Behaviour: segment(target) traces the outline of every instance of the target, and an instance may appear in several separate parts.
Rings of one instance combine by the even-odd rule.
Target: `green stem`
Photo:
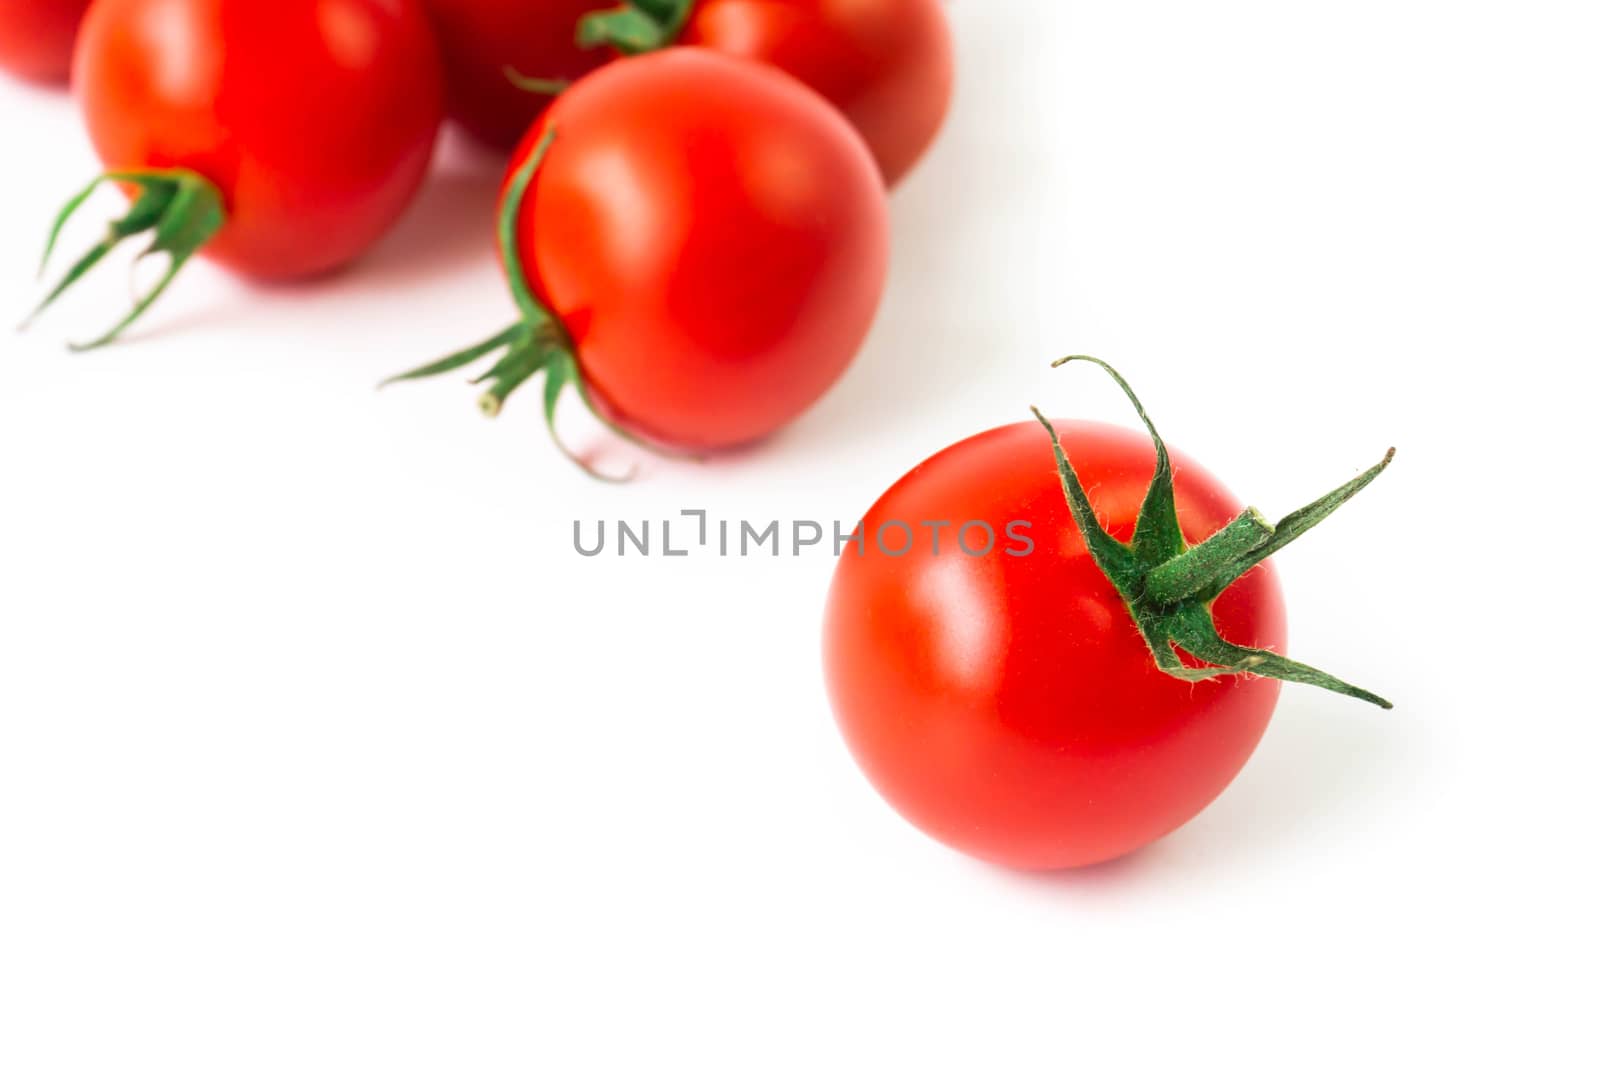
[[[1268,540],[1242,556],[1229,567],[1217,575],[1216,580],[1201,594],[1214,597],[1248,571],[1322,522],[1379,476],[1393,461],[1395,450],[1390,447],[1381,461],[1358,476],[1309,505],[1290,514],[1275,524],[1272,535]]]
[[[437,361],[387,379],[379,384],[379,388],[405,381],[417,380],[442,374],[465,367],[490,353],[513,344],[523,331],[523,325],[519,323],[504,330],[487,340],[447,356]]]
[[[1126,596],[1142,576],[1142,570],[1129,547],[1118,541],[1101,525],[1079,476],[1065,453],[1054,425],[1036,407],[1030,411],[1046,430],[1050,438],[1059,476],[1070,511],[1092,557],[1100,568]]]
[[[1273,528],[1256,508],[1249,508],[1228,525],[1199,545],[1154,567],[1145,578],[1143,595],[1159,604],[1171,604],[1190,599],[1208,588],[1236,562],[1272,538]]]
[[[1156,466],[1138,517],[1132,544],[1134,555],[1143,562],[1159,562],[1182,550],[1184,543],[1177,522],[1172,469],[1169,454],[1151,419],[1129,384],[1111,365],[1095,357],[1084,355],[1072,355],[1054,361],[1050,367],[1057,368],[1071,362],[1088,362],[1100,367],[1111,377],[1129,400],[1156,446]]]
[[[151,231],[152,241],[139,253],[139,259],[162,253],[168,257],[167,267],[157,284],[145,295],[137,299],[130,311],[108,331],[91,342],[71,344],[72,351],[84,351],[111,343],[144,314],[166,290],[188,260],[216,235],[227,220],[221,192],[207,178],[186,169],[158,171],[114,171],[101,175],[68,201],[53,221],[39,271],[43,274],[65,226],[98,187],[107,181],[134,185],[138,191],[126,214],[110,223],[105,238],[83,253],[22,324],[26,327],[124,240]]]
[[[659,50],[675,43],[683,31],[693,10],[695,0],[632,0],[614,8],[590,13],[579,21],[575,38],[579,46],[586,49],[610,46],[623,55],[636,55]]]
[[[1097,364],[1115,380],[1136,409],[1154,444],[1157,462],[1130,547],[1112,537],[1101,524],[1051,422],[1034,407],[1033,414],[1048,432],[1070,514],[1095,562],[1117,590],[1162,672],[1187,681],[1201,681],[1233,674],[1257,675],[1317,686],[1387,708],[1393,706],[1382,697],[1273,652],[1231,644],[1216,631],[1211,604],[1239,577],[1328,517],[1369,484],[1393,461],[1393,448],[1377,466],[1274,525],[1252,507],[1198,546],[1189,547],[1179,526],[1170,459],[1162,439],[1129,385],[1111,366],[1092,357],[1071,356],[1052,365],[1081,360]],[[1178,654],[1180,649],[1211,666],[1190,667]]]
[[[547,129],[527,159],[514,175],[508,187],[496,225],[497,245],[508,277],[513,299],[525,324],[535,326],[557,322],[556,318],[532,292],[527,281],[527,271],[521,255],[518,228],[522,207],[534,177],[542,165],[557,137],[554,127]]]
[[[545,376],[544,418],[558,449],[591,476],[604,481],[627,480],[601,472],[571,450],[560,438],[555,421],[561,395],[569,388],[575,391],[597,419],[622,438],[655,452],[665,451],[610,420],[596,405],[581,372],[574,342],[557,315],[540,300],[529,283],[529,274],[520,249],[518,229],[526,199],[534,179],[556,141],[556,130],[548,129],[508,184],[496,227],[497,243],[519,318],[516,323],[484,341],[387,380],[379,385],[424,379],[459,370],[491,356],[496,358],[487,371],[472,380],[473,384],[488,385],[479,398],[480,409],[491,418],[499,415],[510,396],[542,372]]]

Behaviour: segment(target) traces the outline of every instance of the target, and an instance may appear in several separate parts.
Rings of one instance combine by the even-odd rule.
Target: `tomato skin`
[[[680,41],[778,67],[815,89],[842,111],[868,143],[889,186],[896,184],[931,145],[948,111],[953,85],[953,42],[948,20],[938,0],[698,0],[683,29]],[[617,8],[619,0],[428,0],[448,70],[452,116],[486,144],[512,147],[550,104],[550,98],[516,88],[504,73],[508,66],[529,77],[574,80],[617,57],[613,48],[581,49],[575,41],[578,24],[586,14]]]
[[[700,0],[681,40],[777,66],[808,84],[840,109],[864,137],[876,158],[888,186],[897,184],[931,145],[947,114],[953,89],[954,69],[952,33],[939,0]]]
[[[846,544],[828,596],[824,645],[825,673],[835,715],[854,756],[876,788],[907,820],[951,847],[996,864],[1023,869],[1059,869],[1098,863],[1133,851],[1180,827],[1213,800],[1241,770],[1268,725],[1281,685],[1274,679],[1235,676],[1196,684],[1161,674],[1120,597],[1089,555],[1067,508],[1046,434],[1032,421],[998,428],[962,441],[921,464],[885,493],[866,516],[866,556]],[[1063,421],[1054,424],[1109,533],[1127,542],[1154,466],[1154,447],[1142,434],[1096,423]],[[1214,605],[1218,630],[1231,641],[1283,651],[1287,632],[1282,598],[1271,564],[1262,564],[1230,587]],[[1194,462],[1174,453],[1178,513],[1187,540],[1197,544],[1243,510],[1224,488]],[[959,524],[972,520],[990,522],[1000,540],[981,558],[968,557],[952,542]],[[878,550],[872,533],[891,519],[909,523],[917,535],[912,550],[896,559]],[[1030,521],[1031,555],[1008,556],[1007,523]],[[936,557],[925,521],[950,520]],[[904,532],[892,526],[885,536],[890,551],[900,550]],[[969,541],[980,548],[985,535],[975,528]]]
[[[483,142],[505,150],[514,147],[549,104],[551,98],[517,88],[505,74],[507,66],[530,78],[575,80],[616,56],[611,49],[582,50],[575,42],[577,26],[583,15],[615,5],[613,0],[427,0],[446,66],[450,116]]]
[[[80,22],[89,5],[89,0],[0,0],[0,68],[26,80],[48,84],[64,84],[68,79],[74,42]]]
[[[97,0],[84,23],[75,59],[74,83],[93,144],[108,169],[187,168],[217,184],[228,208],[228,222],[202,253],[241,274],[264,279],[302,278],[336,268],[359,255],[386,232],[411,201],[427,170],[443,109],[443,82],[431,29],[415,0],[110,0]]]
[[[515,155],[513,174],[549,128],[556,136],[518,217],[518,242],[530,285],[564,322],[577,349],[580,367],[597,402],[618,422],[658,441],[694,449],[727,447],[762,438],[799,415],[826,391],[855,356],[875,315],[885,285],[889,246],[886,196],[870,156],[843,118],[816,94],[778,71],[697,48],[675,48],[612,63],[565,92]]]

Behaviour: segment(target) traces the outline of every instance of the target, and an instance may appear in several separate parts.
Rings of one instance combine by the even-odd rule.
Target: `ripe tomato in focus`
[[[576,29],[583,15],[608,7],[606,0],[427,0],[446,68],[450,116],[484,142],[507,150],[515,146],[552,99],[517,87],[507,75],[507,67],[529,78],[575,80],[616,56],[610,49],[581,49],[576,42]]]
[[[918,466],[885,493],[865,517],[865,556],[846,544],[830,590],[825,623],[825,668],[831,702],[850,749],[878,791],[912,823],[949,846],[998,864],[1029,870],[1094,864],[1134,851],[1184,824],[1210,803],[1241,770],[1268,725],[1281,684],[1272,678],[1239,675],[1196,683],[1162,674],[1120,595],[1090,556],[1070,513],[1044,429],[1030,421],[999,428],[959,442]],[[1056,422],[1064,446],[1109,534],[1129,541],[1156,462],[1150,438],[1099,423]],[[1271,564],[1261,564],[1237,580],[1214,603],[1215,628],[1228,641],[1282,652],[1286,637],[1285,609]],[[1239,515],[1241,507],[1215,479],[1191,461],[1174,454],[1177,515],[1188,542],[1197,544]],[[960,526],[987,521],[997,537],[982,557],[967,555],[955,541]],[[909,550],[896,558],[879,549],[874,532],[896,522],[909,524],[915,536]],[[901,550],[906,533],[892,524],[884,538],[890,553]],[[1021,521],[1033,551],[1006,536],[1008,524]],[[947,521],[938,555],[926,522]],[[981,527],[967,533],[973,551],[986,542]]]
[[[611,63],[561,95],[512,160],[514,175],[550,130],[555,136],[517,217],[517,241],[530,286],[564,323],[594,402],[619,424],[660,442],[696,449],[732,446],[763,437],[795,418],[825,392],[856,355],[874,317],[885,285],[889,245],[886,195],[870,156],[844,119],[817,95],[779,71],[697,48],[674,48]]]
[[[954,63],[951,30],[939,0],[701,0],[694,8],[681,39],[684,44],[698,44],[779,67],[818,91],[844,113],[866,140],[889,187],[898,183],[933,142],[947,114],[952,94]]]
[[[68,78],[76,33],[90,0],[0,0],[0,68],[27,80],[48,83],[64,83]]]
[[[347,263],[383,235],[410,202],[425,175],[443,108],[442,76],[430,26],[417,0],[97,0],[84,23],[75,59],[74,80],[93,145],[111,170],[184,168],[214,182],[223,195],[228,220],[203,253],[240,273],[268,280],[312,275]]]

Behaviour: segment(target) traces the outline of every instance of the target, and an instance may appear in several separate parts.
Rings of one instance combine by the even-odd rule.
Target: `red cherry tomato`
[[[888,258],[887,206],[864,151],[836,114],[783,76],[704,51],[679,50],[615,64],[560,98],[545,121],[558,137],[519,218],[519,244],[539,291],[570,330],[588,384],[613,417],[655,439],[688,447],[725,447],[761,438],[792,420],[821,396],[854,358],[874,317],[884,288]]]
[[[1094,863],[1137,849],[1183,824],[1216,797],[1242,767],[1267,727],[1281,683],[1267,678],[1194,683],[1162,675],[1117,593],[1089,555],[1064,500],[1047,440],[1037,423],[1002,427],[955,444],[917,467],[884,495],[866,515],[867,556],[846,545],[830,592],[826,626],[826,671],[831,698],[849,746],[873,783],[904,816],[937,839],[992,862],[1023,868],[1055,868]],[[1154,461],[1151,443],[1128,430],[1091,423],[1061,422],[1057,428],[1110,533],[1130,538]],[[1284,605],[1272,568],[1264,565],[1236,584],[1216,605],[1217,628],[1235,642],[1284,649]],[[1189,540],[1200,541],[1230,521],[1241,508],[1214,478],[1181,456],[1176,461],[1179,514]],[[967,555],[954,541],[961,524],[986,522],[1001,543],[980,558]],[[909,522],[916,536],[909,553],[890,557],[874,543],[882,523]],[[1035,545],[1028,556],[1004,532],[1014,522]],[[950,521],[936,557],[929,522]],[[900,549],[900,528],[889,527],[889,551]],[[974,550],[986,539],[980,526],[968,533]]]
[[[888,261],[888,203],[870,155],[842,117],[815,94],[777,70],[696,48],[676,48],[612,63],[562,94],[515,155],[502,213],[502,250],[525,321],[491,342],[406,375],[415,378],[450,370],[504,347],[508,355],[492,369],[484,407],[492,413],[511,390],[535,373],[550,371],[549,389],[570,382],[621,431],[693,450],[728,447],[763,437],[795,418],[821,396],[852,360],[870,327],[883,291]]]
[[[619,6],[605,0],[430,0],[450,76],[452,115],[487,143],[512,146],[550,103],[550,96],[517,88],[506,70],[537,79],[576,79],[622,52],[635,53],[662,48],[676,40],[776,66],[818,91],[846,115],[866,140],[889,186],[898,182],[932,143],[948,111],[953,81],[953,48],[949,24],[938,0],[662,0],[639,0]]]
[[[442,74],[429,27],[417,0],[99,0],[84,24],[74,75],[90,137],[109,170],[185,168],[197,172],[221,189],[229,220],[203,252],[244,275],[267,279],[309,276],[349,262],[385,233],[410,201],[425,175],[442,110]]]
[[[79,24],[89,4],[89,0],[0,0],[0,68],[24,79],[46,83],[65,83],[69,73],[74,42]]]
[[[689,19],[681,42],[701,45],[778,66],[817,90],[845,114],[867,141],[889,186],[897,184],[933,142],[948,112],[953,86],[953,46],[947,18],[938,0],[700,0]]]
[[[1278,678],[1242,672],[1200,681],[1163,672],[1121,592],[1090,552],[1065,495],[1048,436],[1037,422],[994,429],[951,446],[912,470],[875,503],[864,519],[862,548],[846,544],[828,596],[824,644],[826,679],[836,718],[857,761],[883,796],[914,825],[956,849],[998,864],[1027,869],[1067,868],[1104,861],[1138,849],[1186,823],[1222,791],[1242,768],[1266,729],[1281,687]],[[1102,423],[1058,422],[1061,444],[1107,534],[1123,543],[1132,539],[1157,459],[1150,439]],[[1209,606],[1215,635],[1248,653],[1285,648],[1284,603],[1271,564],[1260,563],[1232,582]],[[1237,519],[1242,508],[1223,486],[1196,463],[1174,456],[1176,522],[1188,544],[1198,545]],[[1297,663],[1237,658],[1244,671],[1270,672],[1386,703]],[[1231,657],[1224,649],[1172,663],[1181,673]],[[1373,478],[1381,466],[1340,490],[1327,512]]]
[[[518,143],[551,99],[517,87],[507,73],[508,69],[530,78],[574,80],[615,56],[610,50],[581,49],[574,39],[579,21],[584,15],[607,6],[600,0],[426,0],[437,31],[447,73],[450,116],[489,145],[510,149]]]
[[[330,270],[355,258],[386,232],[412,199],[425,174],[443,111],[443,80],[430,26],[416,0],[97,0],[84,20],[74,62],[74,82],[91,139],[112,178],[137,197],[131,210],[44,301],[48,304],[120,240],[151,231],[150,251],[168,254],[169,271],[123,321],[90,346],[112,340],[156,298],[189,256],[197,251],[242,274],[261,279],[299,278]],[[81,195],[68,204],[61,222],[83,203]]]

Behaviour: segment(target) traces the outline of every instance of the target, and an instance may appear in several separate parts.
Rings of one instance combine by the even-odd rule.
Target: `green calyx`
[[[681,34],[694,7],[694,0],[631,0],[615,8],[595,12],[585,16],[579,21],[576,39],[579,46],[588,49],[609,46],[626,55],[636,55],[658,50],[673,44]]]
[[[675,43],[683,31],[694,6],[694,0],[628,0],[618,6],[589,13],[579,20],[574,38],[582,49],[612,48],[622,55],[631,56],[657,51]],[[514,86],[531,94],[555,97],[571,86],[567,80],[530,76],[508,66],[503,73]]]
[[[1120,594],[1161,671],[1191,682],[1244,673],[1310,684],[1388,708],[1393,705],[1382,697],[1270,651],[1236,645],[1219,636],[1212,615],[1212,604],[1234,581],[1318,524],[1373,481],[1393,461],[1392,447],[1378,465],[1273,525],[1252,507],[1199,545],[1188,545],[1178,523],[1172,468],[1165,445],[1131,387],[1111,365],[1088,356],[1068,356],[1051,366],[1082,360],[1103,367],[1131,401],[1156,446],[1156,469],[1141,508],[1131,545],[1116,540],[1102,527],[1052,424],[1034,407],[1033,414],[1048,432],[1069,509],[1093,559]],[[1210,666],[1190,668],[1179,655],[1181,651]]]
[[[98,187],[107,181],[132,184],[138,191],[126,214],[109,225],[107,235],[87,252],[70,269],[22,325],[26,326],[124,240],[148,231],[154,235],[138,259],[164,253],[168,258],[167,268],[155,286],[135,300],[134,306],[123,319],[96,340],[69,346],[76,352],[111,344],[159,298],[189,259],[216,235],[227,219],[222,193],[209,180],[192,171],[175,169],[156,171],[112,171],[98,177],[64,206],[52,225],[40,270],[42,276],[65,225]]]
[[[491,418],[498,415],[513,392],[540,373],[544,374],[544,419],[558,450],[590,475],[604,481],[627,481],[632,472],[619,476],[605,475],[568,448],[558,434],[555,421],[560,398],[570,386],[594,415],[616,434],[646,449],[659,450],[606,417],[595,405],[579,366],[575,346],[561,320],[532,293],[518,245],[517,224],[530,185],[557,135],[553,128],[546,133],[508,186],[497,225],[498,244],[520,321],[487,340],[379,384],[380,388],[394,383],[429,378],[457,370],[493,356],[497,357],[485,372],[472,380],[472,384],[489,384],[480,397],[480,409]]]

